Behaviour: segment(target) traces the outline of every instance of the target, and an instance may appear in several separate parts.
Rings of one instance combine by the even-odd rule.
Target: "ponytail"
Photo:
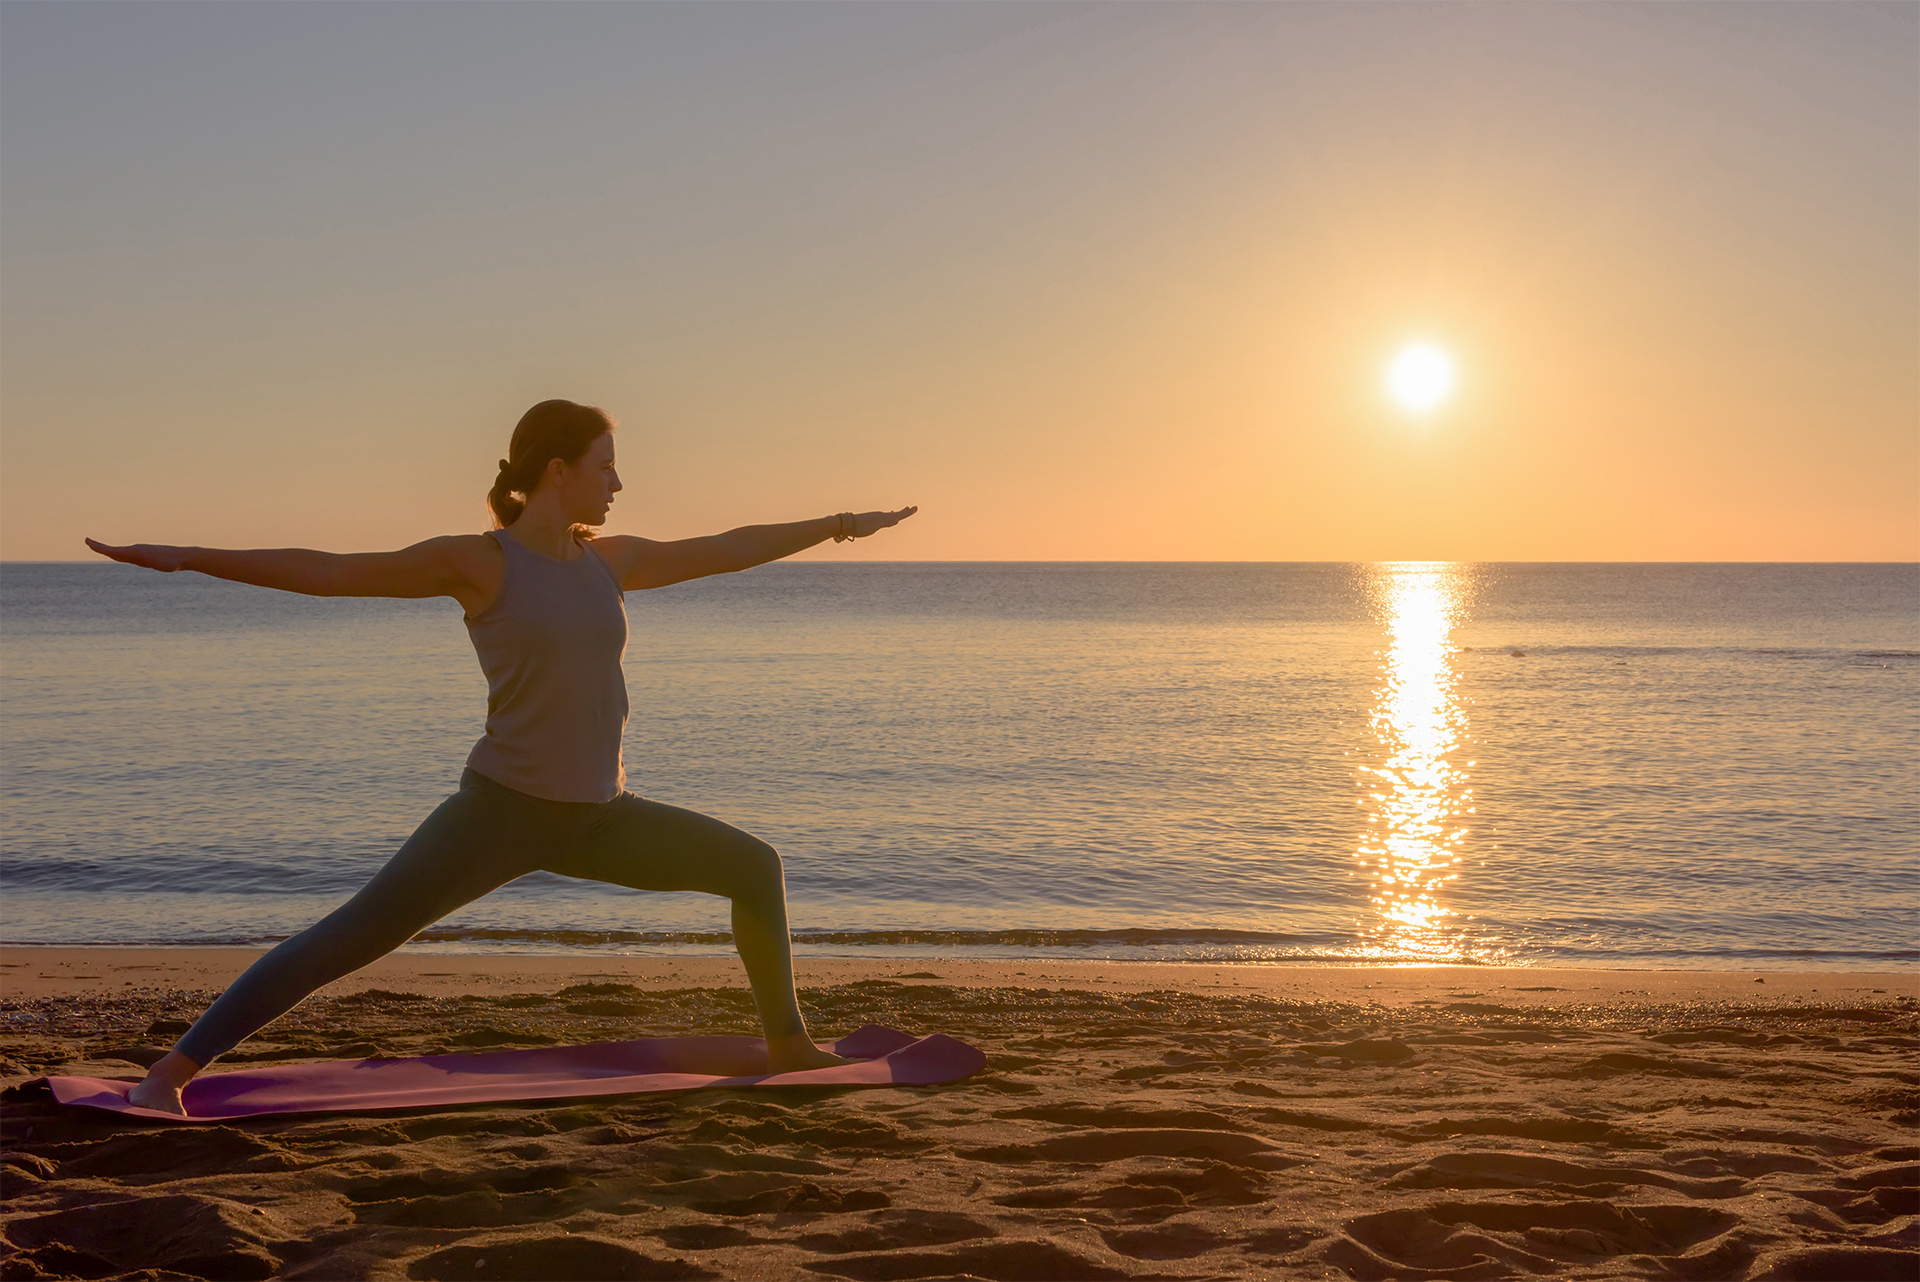
[[[499,460],[499,472],[486,500],[499,529],[511,526],[524,512],[527,499],[537,488],[550,461],[556,458],[570,464],[577,462],[600,436],[614,429],[613,419],[600,409],[557,399],[535,404],[521,419],[512,434],[508,458]]]
[[[527,492],[523,484],[513,481],[511,465],[508,460],[502,458],[499,462],[499,474],[487,497],[487,503],[499,527],[504,528],[512,525],[524,511],[525,499],[514,494],[516,490],[523,494]]]

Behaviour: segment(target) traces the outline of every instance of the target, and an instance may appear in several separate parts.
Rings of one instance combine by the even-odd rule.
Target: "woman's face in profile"
[[[566,517],[574,523],[597,526],[605,522],[614,495],[623,488],[616,469],[614,439],[610,431],[598,437],[576,463],[564,466],[560,487],[560,496]]]

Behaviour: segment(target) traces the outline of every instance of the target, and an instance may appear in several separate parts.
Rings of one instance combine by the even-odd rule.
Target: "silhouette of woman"
[[[184,570],[308,595],[416,598],[447,595],[458,601],[490,687],[486,731],[470,755],[459,785],[362,889],[322,921],[270,950],[229,987],[129,1094],[134,1104],[182,1114],[181,1090],[199,1070],[324,985],[381,957],[454,910],[535,869],[654,891],[698,891],[730,898],[735,943],[749,979],[766,1040],[765,1058],[735,1071],[788,1071],[843,1062],[812,1042],[796,1002],[781,856],[767,843],[716,819],[624,792],[620,741],[629,709],[620,665],[628,630],[622,594],[768,563],[824,541],[865,537],[915,514],[915,507],[735,529],[722,534],[668,542],[596,533],[618,491],[612,420],[600,409],[552,399],[534,406],[518,423],[488,500],[499,527],[484,534],[444,536],[394,552],[344,555],[302,549],[226,550],[158,545],[87,545],[112,559],[165,572]]]

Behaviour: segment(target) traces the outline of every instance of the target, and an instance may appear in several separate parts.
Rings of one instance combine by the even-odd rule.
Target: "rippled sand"
[[[1905,1278],[1920,1276],[1920,1057],[1912,979],[1879,994],[1852,988],[1843,1004],[1770,995],[1650,1001],[1615,974],[1599,1000],[1499,972],[1467,999],[1436,985],[1402,991],[1353,971],[1319,976],[1320,998],[1126,984],[1058,986],[1015,970],[893,963],[803,994],[819,1036],[871,1022],[962,1036],[990,1053],[989,1070],[956,1086],[817,1092],[726,1092],[183,1128],[136,1125],[54,1105],[29,1075],[55,1070],[127,1077],[204,997],[162,985],[36,996],[14,983],[2,1011],[5,1277],[144,1275],[220,1278],[806,1278],[1449,1277]],[[240,1050],[236,1062],[396,1054],[754,1028],[738,987],[673,987],[669,968],[647,981],[557,979],[532,991],[450,992],[446,976],[317,998]],[[445,958],[393,959],[428,971]]]

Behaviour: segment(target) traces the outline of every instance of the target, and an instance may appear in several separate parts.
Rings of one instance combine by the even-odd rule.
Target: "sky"
[[[822,558],[936,560],[1909,560],[1920,558],[1920,6],[1905,4],[659,4],[31,3],[0,4],[0,560],[85,559],[81,539],[369,550],[486,526],[483,495],[524,408],[558,395],[612,412],[625,484],[607,529],[658,538],[914,503],[908,524]],[[1442,348],[1458,371],[1452,398],[1418,416],[1384,394],[1388,363],[1416,340]]]

